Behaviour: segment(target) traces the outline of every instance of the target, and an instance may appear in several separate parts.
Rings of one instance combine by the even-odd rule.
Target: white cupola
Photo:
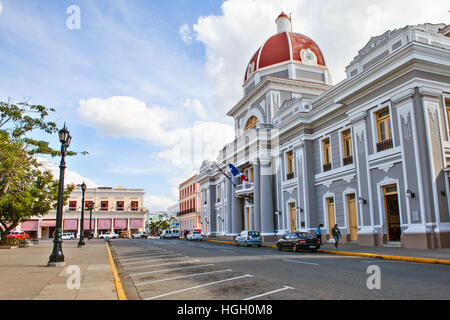
[[[282,12],[275,21],[277,25],[277,33],[288,32],[292,32],[291,18],[288,16],[283,12]]]

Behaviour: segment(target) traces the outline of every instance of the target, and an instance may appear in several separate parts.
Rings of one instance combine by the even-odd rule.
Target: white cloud
[[[186,99],[184,103],[183,102],[183,107],[187,110],[195,114],[201,119],[204,120],[208,118],[208,115],[206,111],[204,106],[200,100],[196,99]]]
[[[183,24],[179,29],[179,33],[182,39],[186,44],[190,44],[192,42],[193,38],[193,32],[188,24]]]
[[[242,98],[242,84],[246,66],[251,57],[264,41],[276,33],[275,19],[281,11],[292,13],[293,23],[293,31],[309,36],[318,44],[324,54],[327,65],[330,70],[334,84],[344,79],[344,69],[361,48],[374,36],[381,34],[388,30],[425,22],[438,23],[448,21],[448,0],[435,0],[432,5],[421,0],[405,0],[401,1],[379,0],[374,5],[372,0],[346,1],[325,0],[320,1],[264,0],[228,0],[223,3],[221,15],[201,16],[192,28],[195,33],[195,39],[204,44],[206,52],[205,68],[213,91],[215,107],[223,112],[227,111]]]
[[[0,16],[2,14],[3,10],[3,6],[1,0],[0,2]]]
[[[165,211],[170,206],[177,202],[176,198],[174,199],[173,197],[161,196],[149,195],[144,198],[144,206],[151,212],[159,211],[161,210]]]
[[[83,176],[76,172],[66,168],[64,177],[64,181],[65,185],[72,184],[77,185],[82,184],[84,181],[88,188],[96,188],[100,186],[92,180]],[[42,168],[51,172],[55,180],[59,179],[59,173],[60,169],[58,164],[48,159],[40,157],[36,157],[37,161],[42,164]]]
[[[223,123],[202,121],[190,126],[187,122],[177,118],[176,113],[165,108],[157,106],[148,107],[143,101],[130,97],[111,97],[107,99],[93,98],[80,101],[79,114],[83,121],[96,128],[103,134],[115,137],[122,137],[144,139],[163,149],[157,154],[160,158],[180,168],[198,168],[204,159],[213,159],[217,158],[219,150],[227,143],[231,142],[234,137],[234,129],[230,126]],[[195,100],[188,105],[195,106],[197,112],[205,112],[200,102]]]

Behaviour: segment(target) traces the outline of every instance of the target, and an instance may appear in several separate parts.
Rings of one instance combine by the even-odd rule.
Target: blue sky
[[[233,121],[224,115],[242,96],[242,78],[249,59],[259,46],[277,30],[274,21],[281,10],[293,13],[294,31],[306,34],[316,41],[323,52],[335,84],[344,78],[344,68],[371,37],[390,29],[423,22],[449,22],[448,2],[437,0],[430,7],[418,0],[404,1],[362,1],[252,0],[173,0],[169,1],[129,0],[20,0],[0,0],[0,100],[5,101],[9,96],[16,101],[25,99],[34,104],[41,104],[57,109],[55,120],[61,127],[65,121],[73,137],[71,149],[79,151],[86,150],[91,155],[69,158],[68,167],[72,173],[103,186],[122,186],[130,188],[143,188],[146,192],[146,206],[151,209],[165,208],[176,201],[176,186],[191,175],[204,158],[214,159],[218,150],[233,138]],[[66,22],[70,15],[65,12],[70,5],[77,5],[81,11],[81,29],[67,29]],[[51,140],[57,146],[57,136]],[[201,146],[201,150],[190,151]]]

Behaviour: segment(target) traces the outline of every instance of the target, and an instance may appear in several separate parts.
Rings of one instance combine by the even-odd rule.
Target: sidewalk
[[[430,259],[448,260],[450,263],[450,248],[440,249],[429,249],[425,250],[421,249],[413,249],[397,247],[388,247],[384,246],[380,247],[375,247],[361,246],[351,243],[340,244],[337,251],[334,249],[334,243],[323,243],[319,251],[330,253],[330,252],[339,254],[350,253],[372,254],[379,255],[385,255],[401,257],[406,257]],[[210,240],[227,242],[234,245],[234,241],[211,238],[207,238],[206,241]],[[276,242],[264,242],[262,246],[276,247]]]
[[[51,240],[41,240],[38,245],[10,250],[0,250],[0,300],[117,300],[113,276],[109,263],[107,249],[103,240],[85,240],[86,245],[82,248],[77,248],[77,240],[63,241],[63,251],[66,263],[65,267],[45,267],[53,247]],[[77,265],[80,269],[81,284],[79,289],[69,289],[66,283],[73,274],[66,273],[68,267]]]

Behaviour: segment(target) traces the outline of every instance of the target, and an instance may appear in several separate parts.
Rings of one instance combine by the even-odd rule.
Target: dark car
[[[292,249],[293,251],[297,251],[301,249],[307,249],[313,251],[311,252],[316,252],[320,248],[320,244],[317,238],[310,233],[304,232],[293,232],[287,234],[281,239],[277,241],[277,246],[279,250],[286,249]]]

